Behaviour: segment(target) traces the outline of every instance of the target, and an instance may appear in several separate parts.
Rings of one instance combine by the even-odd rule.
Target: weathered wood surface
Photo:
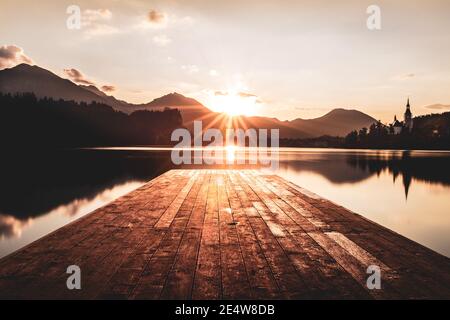
[[[253,170],[171,170],[132,192],[0,260],[0,298],[115,299],[345,299],[403,299],[450,298],[450,260],[420,245],[339,206],[315,195],[275,175],[265,175]],[[68,290],[66,286],[66,270],[69,265],[78,265],[81,269],[82,290]],[[381,290],[369,290],[366,285],[368,265],[378,265],[381,270]]]

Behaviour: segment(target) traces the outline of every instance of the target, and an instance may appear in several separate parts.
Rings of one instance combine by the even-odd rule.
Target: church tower
[[[404,114],[404,128],[411,132],[413,125],[412,113],[411,112],[410,107],[409,96],[408,98],[406,108],[406,110]]]

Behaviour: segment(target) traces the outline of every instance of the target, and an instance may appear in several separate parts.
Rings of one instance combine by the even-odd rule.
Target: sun
[[[209,105],[217,112],[222,112],[227,114],[230,116],[249,116],[257,114],[259,107],[260,103],[255,95],[247,94],[242,92],[222,91],[224,92],[217,91],[210,94],[209,99]]]

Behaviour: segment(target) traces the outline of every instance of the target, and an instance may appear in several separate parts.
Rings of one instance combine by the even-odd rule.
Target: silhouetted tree
[[[170,144],[170,134],[174,129],[182,126],[182,120],[180,112],[176,109],[167,109],[163,111],[136,111],[129,115],[116,111],[110,106],[94,102],[89,104],[60,100],[56,101],[50,98],[37,99],[34,94],[13,95],[9,94],[0,94],[0,146],[33,146],[54,148],[69,147],[104,146],[114,146],[164,144]]]
[[[404,130],[400,134],[394,135],[393,127],[384,125],[379,121],[371,125],[369,129],[363,128],[358,132],[355,143],[355,132],[353,131],[348,134],[345,139],[345,147],[370,148],[405,149],[450,149],[450,111],[442,114],[433,114],[414,118],[414,126],[412,131]]]
[[[358,132],[355,130],[351,132],[345,137],[345,144],[349,146],[356,146],[358,142]]]

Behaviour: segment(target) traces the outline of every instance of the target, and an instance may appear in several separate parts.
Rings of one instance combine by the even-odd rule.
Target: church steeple
[[[410,104],[409,97],[408,97],[406,106],[405,117],[405,121],[409,120],[407,119],[410,118],[411,118],[412,114],[411,115]]]
[[[409,96],[407,100],[406,110],[404,114],[404,124],[405,128],[407,128],[410,133],[413,127],[413,124],[412,113],[410,109],[410,105]]]

